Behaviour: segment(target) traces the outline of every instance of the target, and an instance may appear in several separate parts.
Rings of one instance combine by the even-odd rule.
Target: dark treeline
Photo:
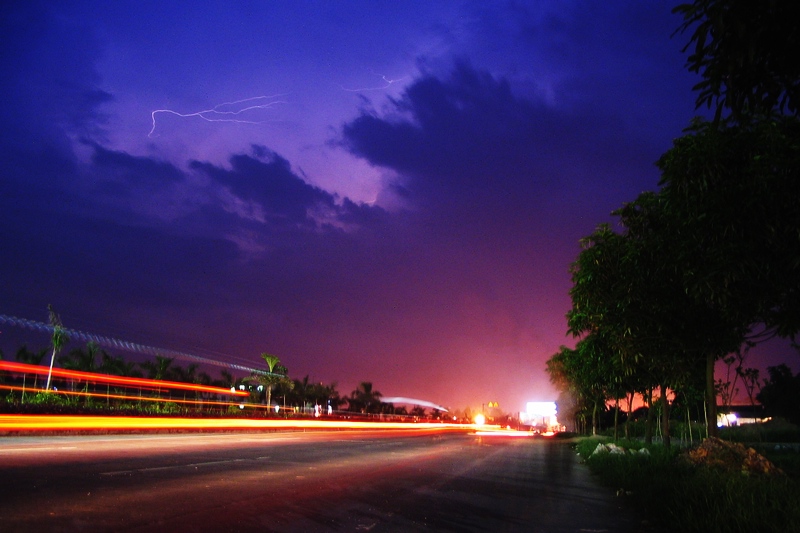
[[[52,354],[56,368],[116,376],[151,379],[249,391],[248,403],[262,407],[260,414],[286,414],[320,416],[347,413],[353,415],[383,415],[432,419],[441,419],[441,413],[434,409],[429,414],[423,407],[415,406],[411,409],[380,401],[383,395],[368,381],[361,382],[349,395],[342,395],[337,388],[337,383],[311,382],[308,375],[300,379],[293,379],[288,376],[288,370],[275,355],[260,354],[267,366],[264,371],[238,377],[223,368],[217,377],[213,377],[196,363],[183,366],[170,357],[156,356],[151,360],[135,362],[110,354],[92,341],[82,347],[73,348],[61,356],[53,345],[37,351],[23,345],[15,354],[16,361],[32,365],[47,366]],[[134,404],[116,399],[110,402],[107,398],[122,394],[120,387],[98,383],[90,383],[57,377],[52,380],[52,392],[65,391],[85,393],[71,398],[44,392],[46,377],[36,374],[30,375],[0,376],[0,380],[19,382],[21,386],[5,397],[6,408],[13,405],[40,404],[46,408],[55,404],[70,403],[84,407],[91,405],[99,409],[111,406],[142,411],[142,401]],[[165,389],[144,391],[140,389],[136,392],[142,400],[153,399],[193,400],[182,407],[169,404],[147,404],[143,411],[176,413],[235,412],[238,408],[236,402],[221,408],[211,401],[223,401],[230,397],[201,391],[169,391]],[[62,346],[68,339],[59,337]]]
[[[800,62],[797,58],[800,12],[795,2],[749,2],[745,0],[697,0],[673,9],[684,19],[675,34],[688,37],[686,67],[702,79],[695,87],[697,107],[711,109],[713,120],[695,119],[656,163],[662,174],[656,191],[646,192],[613,212],[617,224],[602,224],[581,242],[581,252],[572,266],[571,309],[568,314],[568,333],[578,339],[575,348],[562,347],[547,363],[552,381],[569,395],[575,417],[584,431],[597,430],[599,417],[610,401],[633,403],[634,397],[649,407],[648,428],[652,428],[657,410],[665,444],[669,445],[671,410],[679,406],[704,418],[709,436],[717,433],[717,398],[727,386],[714,378],[715,362],[726,357],[738,362],[733,368],[753,399],[757,387],[763,385],[756,370],[744,365],[749,348],[776,336],[795,340],[800,325]]]

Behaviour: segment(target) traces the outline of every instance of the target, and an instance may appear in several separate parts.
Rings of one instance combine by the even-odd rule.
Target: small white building
[[[763,423],[769,420],[769,417],[765,417],[763,405],[733,405],[726,407],[718,406],[717,417],[717,427],[732,427],[746,424]]]

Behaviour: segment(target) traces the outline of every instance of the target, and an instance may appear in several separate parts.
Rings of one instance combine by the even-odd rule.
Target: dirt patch
[[[707,439],[698,447],[687,452],[685,457],[691,464],[730,471],[739,471],[747,475],[774,476],[781,476],[785,475],[783,471],[755,450],[738,443],[727,442],[717,438],[712,437]]]

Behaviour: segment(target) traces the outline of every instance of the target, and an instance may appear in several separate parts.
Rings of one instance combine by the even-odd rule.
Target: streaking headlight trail
[[[385,403],[396,403],[417,405],[423,407],[428,407],[436,409],[443,412],[448,412],[448,409],[434,403],[424,400],[402,397],[384,397],[380,400]]]
[[[174,350],[149,346],[68,328],[62,328],[70,339],[96,343],[101,346],[113,349],[120,349],[131,352],[154,356],[158,355],[218,366],[260,374],[269,374],[264,370],[233,363],[229,363]],[[46,323],[0,314],[0,324],[7,324],[49,334],[53,334],[53,326]]]

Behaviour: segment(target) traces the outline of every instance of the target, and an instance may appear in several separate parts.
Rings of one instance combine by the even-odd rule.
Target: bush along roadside
[[[636,441],[621,441],[613,445],[606,440],[591,438],[577,442],[578,452],[594,474],[619,497],[629,500],[630,504],[642,510],[651,522],[670,530],[689,532],[775,532],[800,531],[800,484],[750,447],[709,438],[698,447],[688,450],[668,449],[660,445],[646,446]]]

